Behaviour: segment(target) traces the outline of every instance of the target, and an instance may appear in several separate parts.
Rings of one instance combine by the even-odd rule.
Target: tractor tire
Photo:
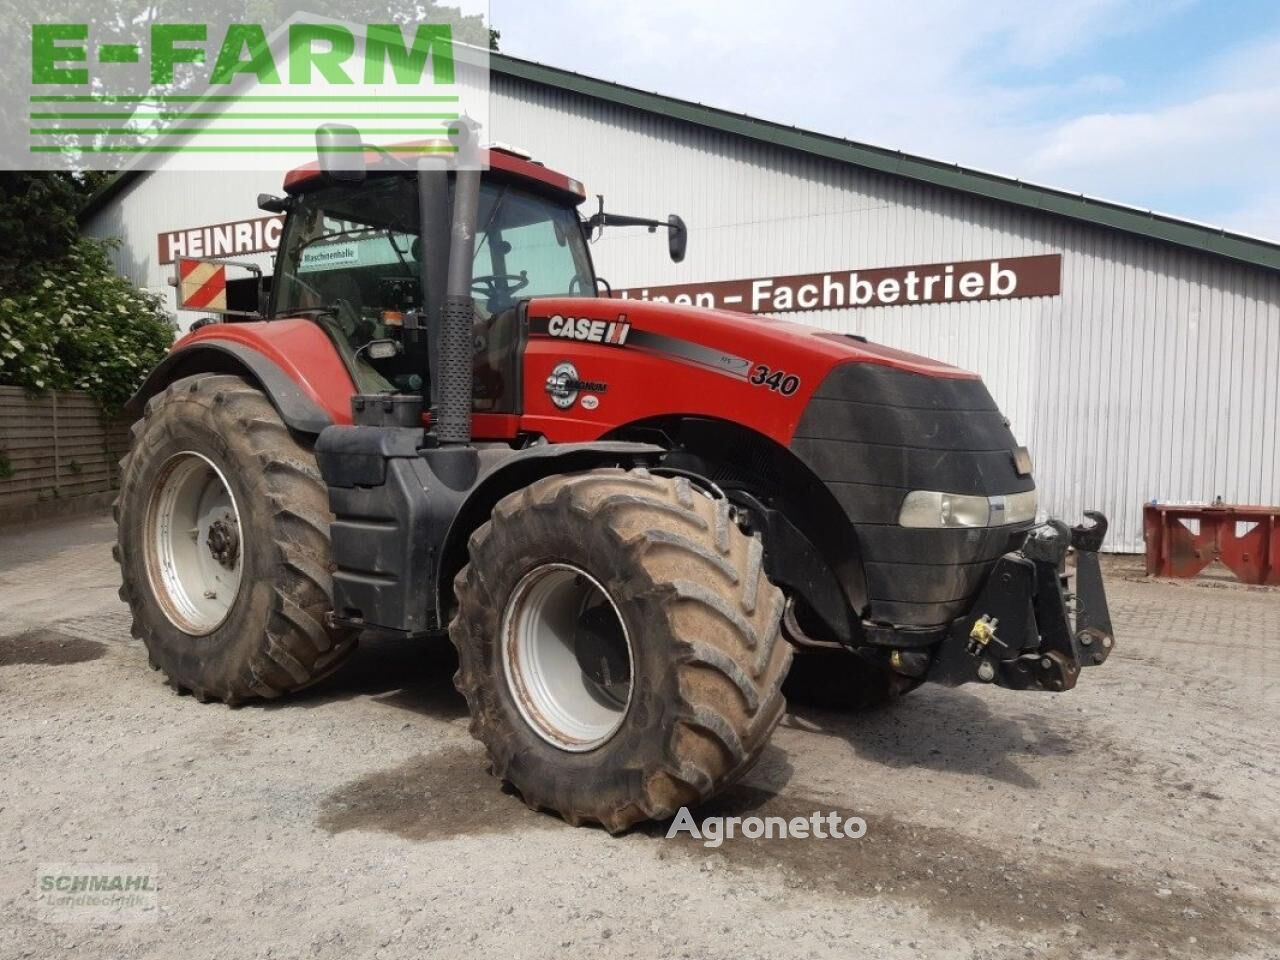
[[[113,553],[122,570],[121,598],[131,607],[133,635],[145,643],[152,668],[161,669],[177,692],[234,705],[253,698],[274,698],[310,685],[336,670],[355,649],[355,633],[325,626],[332,601],[328,497],[311,449],[292,435],[264,394],[237,376],[205,374],[179,379],[147,402],[144,418],[133,425],[131,448],[121,463],[121,490],[115,506],[118,539]]]
[[[899,675],[867,661],[848,651],[803,650],[796,653],[782,690],[793,703],[832,711],[853,712],[888,706],[919,685],[920,681]]]
[[[531,808],[554,811],[571,824],[596,823],[616,834],[643,820],[664,818],[712,796],[751,769],[786,709],[780,686],[791,662],[791,648],[779,635],[784,598],[763,572],[761,540],[738,529],[726,502],[704,493],[686,479],[655,476],[644,470],[602,469],[547,478],[504,498],[469,541],[470,559],[454,581],[459,608],[449,630],[461,662],[454,681],[471,708],[471,733],[487,747],[492,773],[516,789]]]

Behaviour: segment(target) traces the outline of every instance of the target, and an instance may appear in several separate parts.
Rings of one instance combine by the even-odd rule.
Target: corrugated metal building
[[[669,296],[720,281],[825,274],[844,280],[889,268],[952,265],[993,261],[985,295],[877,305],[800,310],[789,318],[856,334],[979,371],[1035,459],[1042,509],[1069,519],[1094,506],[1113,518],[1109,550],[1138,551],[1142,546],[1141,507],[1148,500],[1280,503],[1280,246],[1190,222],[736,115],[495,54],[491,67],[490,137],[522,147],[607,197],[609,210],[650,215],[679,212],[690,226],[689,254],[681,265],[670,263],[663,242],[642,231],[610,231],[593,248],[598,271],[618,290]],[[123,238],[118,265],[134,282],[167,295],[175,231],[258,218],[256,194],[280,192],[278,174],[136,173],[119,177],[95,201],[85,223],[90,234]],[[1045,294],[998,296],[996,271],[1018,258],[1060,254]],[[253,258],[270,270],[270,254],[257,254]]]

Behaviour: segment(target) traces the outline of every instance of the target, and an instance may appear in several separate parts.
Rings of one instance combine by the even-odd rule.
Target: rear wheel
[[[328,496],[311,451],[294,438],[264,395],[239,377],[200,374],[177,381],[148,402],[144,419],[134,425],[132,447],[122,463],[122,487],[116,506],[118,533],[115,554],[122,571],[121,597],[131,608],[134,635],[145,642],[151,663],[181,692],[233,704],[254,697],[272,698],[304,687],[334,671],[356,646],[353,632],[325,627],[325,615],[331,608]]]
[[[472,733],[487,746],[494,774],[513,785],[531,807],[553,810],[572,823],[598,822],[614,832],[701,802],[746,772],[758,757],[786,707],[780,689],[790,661],[790,646],[779,637],[783,597],[764,575],[760,540],[739,530],[725,501],[705,495],[686,480],[658,477],[641,470],[610,469],[544,479],[504,499],[470,540],[470,561],[454,581],[460,607],[449,631],[460,655],[455,682],[470,704]]]

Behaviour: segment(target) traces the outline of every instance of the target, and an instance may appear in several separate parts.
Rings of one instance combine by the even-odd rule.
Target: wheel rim
[[[548,563],[531,570],[516,584],[502,621],[501,646],[507,684],[523,719],[541,739],[565,751],[580,752],[595,749],[609,740],[621,726],[631,703],[634,661],[630,637],[616,604],[598,581],[579,568],[565,563]]]
[[[196,636],[208,635],[225,621],[240,589],[243,569],[242,529],[237,505],[225,476],[206,456],[189,450],[172,456],[162,468],[149,503],[146,534],[147,568],[153,593],[167,618],[181,631]]]

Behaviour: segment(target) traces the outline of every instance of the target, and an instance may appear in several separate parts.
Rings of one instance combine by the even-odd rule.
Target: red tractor
[[[1108,655],[1114,640],[1097,558],[1107,521],[1070,528],[1055,520],[1039,524],[1030,461],[977,375],[851,336],[767,318],[613,298],[591,267],[590,234],[621,224],[667,230],[674,260],[684,256],[684,222],[577,212],[586,197],[581,183],[496,147],[484,170],[447,170],[372,148],[339,166],[332,150],[285,178],[286,197],[259,197],[262,208],[287,214],[274,274],[254,316],[204,324],[180,340],[133,400],[136,422],[117,509],[122,592],[153,665],[180,691],[230,704],[298,691],[339,669],[365,630],[430,641],[448,632],[461,662],[455,678],[496,774],[533,806],[616,831],[703,801],[742,775],[757,758],[784,711],[783,688],[846,708],[887,701],[927,680],[1061,691]],[[322,127],[322,146],[353,132]]]

